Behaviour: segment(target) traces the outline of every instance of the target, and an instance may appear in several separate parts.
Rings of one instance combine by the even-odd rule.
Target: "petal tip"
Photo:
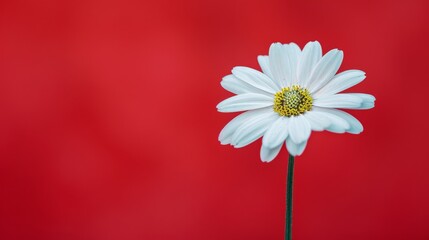
[[[279,42],[275,42],[270,45],[270,49],[273,48],[278,47],[282,47],[282,44]]]
[[[268,163],[274,160],[274,158],[278,155],[270,156],[264,156],[261,151],[260,158],[263,163]]]

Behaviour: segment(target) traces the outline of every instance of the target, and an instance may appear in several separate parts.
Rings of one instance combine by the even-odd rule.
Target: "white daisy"
[[[294,156],[302,155],[312,131],[321,131],[325,130],[337,133],[347,133],[357,134],[363,131],[363,126],[356,118],[349,114],[335,108],[346,109],[369,109],[373,107],[375,99],[372,95],[360,93],[339,93],[365,80],[365,72],[358,70],[349,70],[336,74],[343,60],[343,52],[337,49],[331,50],[322,57],[322,50],[318,41],[307,43],[302,51],[295,43],[285,44],[273,43],[270,47],[268,56],[258,56],[258,62],[263,72],[246,67],[236,67],[232,69],[232,74],[224,77],[221,84],[225,89],[237,95],[220,102],[217,106],[218,112],[238,112],[245,111],[229,122],[220,133],[219,140],[222,144],[230,144],[237,148],[243,147],[263,136],[260,154],[261,160],[268,163],[277,156],[283,144],[285,144],[289,153]]]

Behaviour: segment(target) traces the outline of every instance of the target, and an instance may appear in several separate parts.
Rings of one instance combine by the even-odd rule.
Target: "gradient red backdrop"
[[[319,40],[325,51],[334,48],[344,49],[345,58],[341,69],[363,69],[368,79],[351,90],[376,95],[376,107],[368,111],[353,111],[364,125],[365,131],[359,135],[323,133],[312,134],[307,150],[296,160],[293,239],[370,240],[429,239],[429,175],[427,106],[429,38],[429,5],[427,1],[327,1],[323,0],[295,1],[276,0],[270,1],[191,0],[177,1],[22,1],[0,1],[0,239],[80,239],[84,240],[173,239],[233,240],[238,239],[283,239],[285,180],[287,154],[285,150],[270,165],[259,161],[260,141],[242,149],[219,145],[217,134],[234,115],[217,113],[215,107],[218,102],[232,95],[220,87],[220,81],[234,66],[241,65],[258,68],[256,56],[267,53],[271,42],[297,42],[301,47],[310,40]]]

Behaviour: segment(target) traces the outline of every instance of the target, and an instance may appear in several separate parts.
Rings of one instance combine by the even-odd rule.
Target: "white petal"
[[[243,84],[243,82],[239,80],[232,75],[228,75],[224,77],[223,78],[221,82],[221,86],[226,90],[233,93],[238,94],[249,92],[246,90],[247,86]]]
[[[328,131],[336,133],[343,133],[350,129],[350,125],[347,121],[340,117],[329,112],[329,109],[316,107],[313,107],[312,111],[317,112],[319,115],[329,119],[330,123],[329,127],[324,128]]]
[[[224,77],[223,78],[221,82],[221,86],[228,91],[229,91],[236,94],[249,93],[257,93],[269,96],[272,96],[272,94],[257,88],[237,78],[231,74]]]
[[[274,79],[273,80],[277,82],[278,82],[281,87],[287,86],[291,83],[291,79],[289,67],[289,59],[285,50],[285,49],[281,43],[274,43],[270,45],[269,53],[269,57],[270,69],[272,73]]]
[[[221,131],[218,138],[221,143],[221,144],[225,145],[226,144],[230,144],[233,135],[239,126],[241,126],[244,122],[249,121],[250,121],[257,116],[261,114],[266,114],[272,112],[272,108],[262,108],[264,109],[251,110],[240,114],[230,121]]]
[[[311,133],[311,125],[303,115],[297,115],[299,116],[294,116],[289,118],[289,128],[288,126],[289,135],[292,141],[293,141],[297,144],[299,144],[307,140],[309,137]]]
[[[345,120],[350,126],[346,131],[346,132],[354,134],[358,134],[362,132],[363,130],[363,125],[354,117],[350,114],[346,112],[336,109],[325,109],[324,111],[328,113],[330,113],[339,117]]]
[[[320,113],[316,111],[309,111],[304,114],[304,115],[309,123],[310,123],[311,129],[314,131],[322,131],[329,127],[329,126],[331,123],[331,122],[328,117],[324,116],[326,115]]]
[[[273,105],[273,98],[265,95],[254,93],[243,93],[245,94],[240,94],[229,98],[224,100],[217,105],[218,112],[236,112],[255,109],[267,107]]]
[[[235,132],[232,137],[232,145],[237,148],[243,147],[253,142],[263,135],[265,132],[278,117],[278,114],[273,112],[261,114],[251,120],[244,122]]]
[[[276,85],[269,77],[262,73],[258,71],[251,68],[245,67],[235,67],[232,71],[233,75],[238,78],[247,83],[257,88],[272,94],[276,93],[279,89]]]
[[[301,56],[301,52],[302,54],[300,47],[295,43],[291,42],[290,44],[289,42],[290,49],[291,47],[292,53],[293,51],[296,55]]]
[[[313,103],[314,106],[330,108],[356,109],[369,109],[374,107],[375,97],[369,94],[357,93],[341,93],[343,94],[338,94],[327,96],[325,96],[315,99]]]
[[[271,72],[269,61],[269,57],[264,55],[259,55],[257,59],[263,73],[272,79],[273,79],[273,76]]]
[[[307,141],[305,141],[299,144],[296,144],[294,141],[293,142],[289,136],[286,141],[286,146],[289,153],[290,154],[294,156],[298,156],[302,154],[307,144]]]
[[[288,134],[288,122],[289,118],[283,117],[279,117],[279,119],[274,122],[264,135],[262,142],[265,146],[269,148],[273,148],[277,146],[282,144],[285,140]]]
[[[293,45],[285,44],[283,46],[285,54],[287,59],[286,62],[288,65],[285,66],[285,72],[289,83],[292,84],[296,84],[298,83],[297,76],[297,67],[300,53],[298,49],[296,49],[296,44]]]
[[[316,42],[311,42],[307,43],[302,52],[301,58],[298,63],[297,72],[297,77],[300,85],[304,87],[308,87],[309,81],[310,76],[314,68],[321,58],[322,56],[322,51],[321,46],[319,42],[315,41]]]
[[[363,103],[363,99],[361,97],[346,93],[342,94],[338,94],[325,96],[315,99],[314,98],[313,104],[314,106],[330,108],[334,108],[355,109],[359,109]]]
[[[330,81],[323,87],[320,90],[313,94],[313,97],[316,98],[320,97],[324,95],[330,95],[338,93],[355,85],[361,82],[365,79],[365,72],[358,70],[349,70],[340,73],[334,76],[332,80]]]
[[[264,162],[270,162],[277,156],[280,151],[283,144],[281,144],[273,148],[270,148],[263,145],[261,146],[260,157],[263,163]]]
[[[323,56],[317,64],[314,69],[310,77],[308,88],[312,94],[314,93],[324,86],[327,82],[331,80],[338,70],[342,62],[343,58],[343,52],[336,49],[333,49]]]
[[[375,103],[375,97],[373,95],[361,93],[349,93],[349,95],[356,97],[358,97],[362,99],[362,103],[360,107],[356,109],[361,109],[361,110],[373,108]]]

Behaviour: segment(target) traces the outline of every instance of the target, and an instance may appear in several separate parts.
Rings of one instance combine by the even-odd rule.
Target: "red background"
[[[334,48],[344,49],[345,59],[341,69],[363,69],[368,79],[351,90],[376,95],[376,107],[368,111],[353,111],[366,130],[360,135],[322,133],[313,134],[306,151],[296,160],[293,239],[349,239],[429,239],[429,166],[427,146],[428,122],[427,116],[429,5],[426,1],[293,1],[197,0],[175,1],[17,1],[0,2],[0,239],[214,239],[283,239],[285,180],[287,154],[285,150],[270,165],[259,161],[260,141],[242,149],[219,145],[217,134],[234,115],[217,113],[215,107],[218,102],[232,95],[220,87],[220,80],[235,66],[240,65],[258,68],[256,56],[267,53],[271,42],[297,42],[301,47],[310,40],[319,40],[325,51]]]

